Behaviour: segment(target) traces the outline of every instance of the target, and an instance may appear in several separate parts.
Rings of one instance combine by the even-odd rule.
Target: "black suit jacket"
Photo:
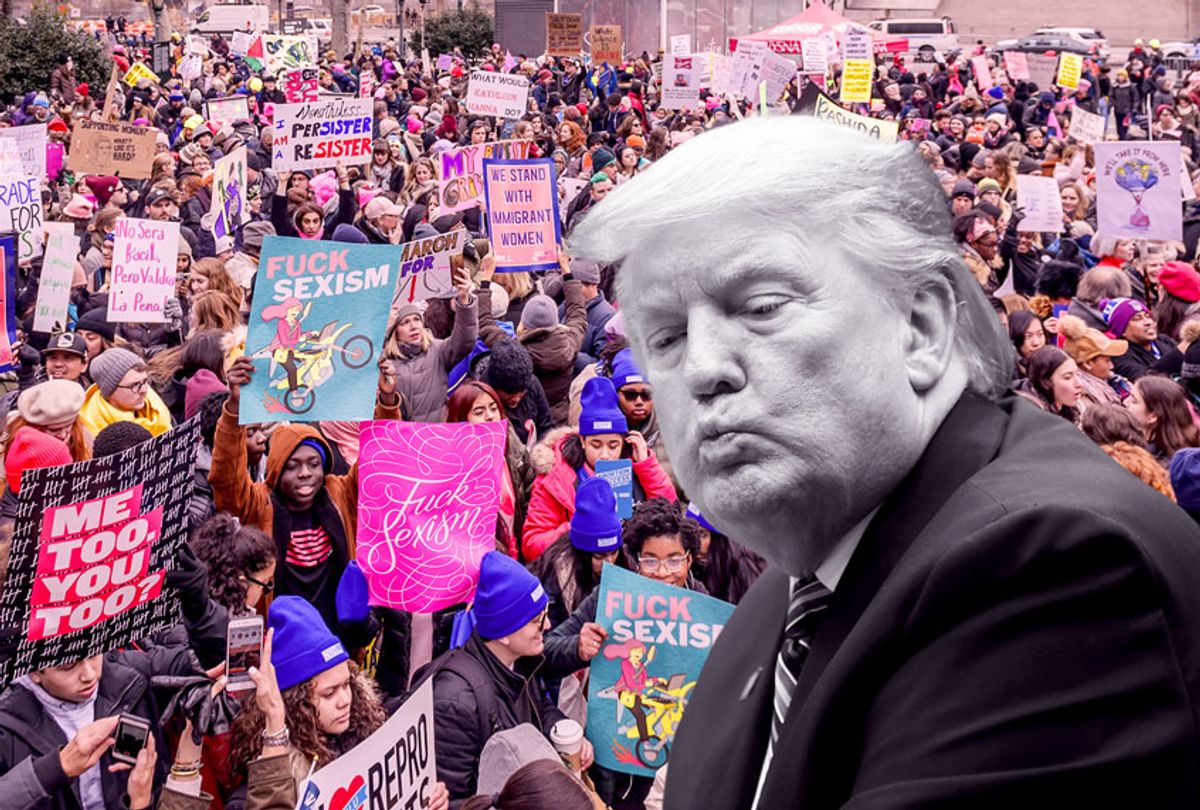
[[[852,557],[812,645],[763,789],[760,810],[854,808],[1197,807],[1198,717],[1200,657],[1200,531],[1183,512],[1106,457],[1065,421],[1010,398],[997,405],[968,394],[952,410],[918,463],[880,508]],[[769,569],[743,600],[713,649],[670,754],[665,807],[669,810],[750,808],[758,781],[770,722],[774,662],[781,638],[789,585],[783,572]]]

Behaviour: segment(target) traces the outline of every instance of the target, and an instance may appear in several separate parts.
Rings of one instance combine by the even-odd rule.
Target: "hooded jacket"
[[[440,422],[447,395],[448,372],[471,352],[477,336],[477,301],[472,301],[464,306],[455,297],[453,305],[455,311],[454,326],[450,336],[445,339],[434,339],[428,350],[408,356],[392,357],[390,361],[396,373],[397,389],[407,406],[410,419],[416,422]]]

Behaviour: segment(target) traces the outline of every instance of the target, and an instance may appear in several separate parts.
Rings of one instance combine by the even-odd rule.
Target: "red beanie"
[[[74,463],[68,445],[62,441],[33,427],[23,427],[18,432],[8,450],[5,462],[5,473],[7,485],[12,492],[18,493],[22,472],[26,470]]]
[[[1188,263],[1181,261],[1173,261],[1165,264],[1160,272],[1159,281],[1163,288],[1171,295],[1188,303],[1194,303],[1200,301],[1200,273]]]
[[[120,180],[115,176],[90,176],[83,180],[96,198],[98,203],[101,207],[105,206],[120,185]]]

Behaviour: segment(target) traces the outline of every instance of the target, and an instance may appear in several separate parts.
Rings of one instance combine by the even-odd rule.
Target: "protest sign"
[[[198,79],[203,73],[204,61],[201,56],[194,54],[186,54],[181,60],[178,68],[178,72],[181,79],[189,82]]]
[[[622,29],[621,25],[592,25],[589,30],[589,38],[592,63],[596,65],[607,63],[613,66],[620,64],[623,58],[623,50]]]
[[[72,172],[95,175],[114,175],[127,179],[146,179],[150,177],[152,162],[155,155],[156,129],[121,123],[98,122],[88,118],[80,118],[74,122],[68,156],[68,167]]]
[[[0,327],[0,372],[12,371],[15,367],[15,359],[13,345],[16,340],[16,295],[17,253],[16,236],[1,236],[0,241],[0,318],[4,319]]]
[[[50,333],[65,331],[68,321],[69,297],[79,245],[79,241],[70,222],[49,222],[44,225],[47,239],[34,313],[33,330],[37,332]]]
[[[1091,144],[1103,142],[1106,122],[1105,118],[1076,106],[1071,111],[1071,118],[1068,130],[1068,135],[1080,143]]]
[[[220,125],[242,120],[246,120],[250,118],[248,102],[248,97],[244,95],[236,95],[227,97],[210,99],[206,101],[206,116],[208,120]]]
[[[273,167],[278,170],[319,169],[369,160],[371,151],[373,99],[336,98],[325,101],[297,104],[276,105],[274,118]]]
[[[1103,142],[1094,144],[1098,214],[1097,232],[1122,238],[1136,238],[1174,240],[1182,240],[1182,211],[1181,182],[1178,176],[1181,157],[1181,143],[1160,141],[1140,142]]]
[[[632,461],[627,459],[608,460],[598,460],[595,464],[596,477],[606,480],[610,485],[616,497],[617,510],[619,518],[623,520],[631,517],[633,509],[633,476]]]
[[[711,93],[723,96],[730,92],[730,84],[733,67],[733,57],[720,54],[711,54],[711,83],[708,87]]]
[[[1011,81],[1028,81],[1030,78],[1030,72],[1025,53],[1016,51],[1005,51],[1003,55],[1005,69]]]
[[[528,110],[529,80],[523,76],[477,70],[472,72],[468,85],[466,105],[472,115],[481,115],[505,118],[519,118]]]
[[[849,112],[839,105],[830,97],[818,89],[816,85],[810,84],[801,92],[796,109],[799,112],[809,113],[816,117],[834,124],[858,131],[867,136],[888,143],[895,142],[898,136],[899,126],[897,122],[874,118]]]
[[[64,144],[57,142],[49,142],[46,146],[46,171],[48,180],[52,183],[56,181],[62,170],[65,157]]]
[[[24,175],[34,177],[41,181],[47,178],[47,126],[43,124],[32,124],[0,130],[0,140],[12,141],[17,151]]]
[[[869,31],[855,26],[848,26],[844,34],[842,53],[842,73],[839,100],[844,103],[869,103],[871,98],[871,87],[874,70],[874,62],[871,35]]]
[[[488,230],[497,272],[533,271],[552,269],[558,267],[557,250],[561,235],[554,161],[548,158],[532,160],[485,159],[483,163],[485,196]]]
[[[373,72],[365,71],[359,74],[359,85],[358,98],[372,98],[376,87]]]
[[[188,517],[200,423],[194,420],[122,452],[75,464],[29,469],[22,474],[5,588],[0,601],[0,626],[19,629],[18,647],[0,665],[0,684],[26,673],[103,654],[172,625],[179,621],[179,602],[171,589],[162,589],[167,571],[174,566],[189,531]]]
[[[977,84],[980,92],[985,92],[993,86],[990,62],[986,55],[979,55],[971,58],[971,63]]]
[[[369,421],[360,429],[358,524],[355,557],[367,580],[371,604],[427,614],[472,599],[482,557],[495,548],[495,533],[507,428],[501,423],[458,423],[430,424],[390,421]]]
[[[1025,214],[1020,223],[1021,230],[1027,231],[1060,233],[1064,230],[1063,211],[1058,183],[1054,178],[1037,175],[1020,174],[1016,176],[1017,204],[1024,209]]]
[[[167,300],[174,296],[178,242],[180,236],[179,223],[122,217],[115,222],[111,285],[108,306],[109,321],[115,323],[160,323],[165,321],[164,307]]]
[[[813,38],[807,38],[801,41],[803,71],[806,75],[824,77],[828,69],[828,61],[822,40]]]
[[[688,590],[673,587],[609,564],[603,565],[595,618],[608,634],[599,654],[591,660],[586,735],[593,745],[597,763],[614,771],[650,777],[667,763],[673,740],[707,656],[732,614],[733,606],[717,599]]]
[[[414,691],[380,728],[348,752],[313,772],[298,790],[300,810],[372,810],[376,808],[394,808],[398,810],[414,810],[428,806],[436,786],[433,704],[433,678]]]
[[[846,26],[843,36],[842,55],[843,61],[873,61],[873,44],[871,31],[858,25],[851,24]]]
[[[764,56],[760,81],[760,86],[765,83],[765,91],[766,103],[773,105],[779,101],[787,86],[796,76],[796,65],[792,60],[768,51]]]
[[[209,55],[209,51],[207,41],[204,36],[198,35],[189,35],[186,40],[185,47],[185,52],[190,55],[196,55],[205,58]]]
[[[215,239],[232,238],[236,229],[246,222],[247,153],[245,147],[241,147],[219,159],[213,168],[212,190],[210,208],[211,230]]]
[[[750,40],[741,40],[732,58],[728,82],[724,89],[726,94],[738,94],[746,98],[753,98],[757,96],[758,86],[762,79],[764,61],[769,53],[769,48],[766,43]]]
[[[0,232],[14,233],[17,237],[18,261],[30,259],[40,254],[42,247],[43,208],[41,198],[41,183],[38,177],[6,174],[0,176]]]
[[[546,52],[549,57],[559,56],[576,57],[580,55],[583,49],[583,23],[582,14],[574,13],[557,13],[547,12],[545,16],[546,30]]]
[[[1061,87],[1076,91],[1082,74],[1083,60],[1081,55],[1067,52],[1061,52],[1059,59],[1057,75],[1055,83]]]
[[[288,70],[284,76],[283,85],[285,96],[288,103],[294,104],[317,101],[319,92],[318,69],[314,67],[305,67]]]
[[[449,54],[444,53],[439,55],[435,65],[439,71],[448,71],[454,66],[454,58]]]
[[[680,35],[674,35],[670,37],[670,55],[686,56],[691,54],[691,34],[682,34]]]
[[[166,42],[157,42],[152,44],[151,53],[151,68],[157,76],[160,83],[170,78],[172,66],[171,45]]]
[[[314,42],[307,36],[291,36],[264,32],[259,38],[262,54],[261,60],[266,72],[276,76],[282,71],[299,67],[316,65],[316,50]]]
[[[247,55],[252,44],[257,35],[251,32],[234,31],[230,43],[230,49],[232,54],[243,57]]]
[[[121,81],[132,88],[137,86],[139,81],[143,79],[155,83],[159,81],[157,74],[151,68],[140,62],[133,62]]]
[[[684,110],[696,109],[700,106],[699,93],[699,83],[695,80],[693,67],[694,58],[691,54],[682,55],[666,54],[663,59],[664,67],[663,81],[660,93],[660,107],[665,109]]]
[[[438,178],[439,194],[438,215],[442,216],[471,208],[483,199],[483,160],[488,158],[527,159],[532,151],[533,142],[510,140],[465,146],[444,151],[438,163]]]
[[[590,185],[588,178],[570,178],[560,176],[558,180],[560,187],[560,218],[564,223],[570,203],[582,192]]]
[[[393,310],[406,303],[453,297],[456,292],[453,283],[450,257],[461,253],[469,234],[465,230],[456,229],[443,234],[414,240],[401,245],[400,270],[393,300]]]
[[[1029,80],[1040,88],[1050,88],[1054,83],[1058,65],[1057,55],[1026,53],[1025,60],[1029,75]]]
[[[296,421],[372,419],[378,378],[377,364],[386,334],[389,310],[396,283],[394,266],[400,255],[397,246],[347,244],[272,236],[265,238],[255,284],[245,351],[257,368],[250,384],[242,388],[239,417],[242,424],[287,418]]]

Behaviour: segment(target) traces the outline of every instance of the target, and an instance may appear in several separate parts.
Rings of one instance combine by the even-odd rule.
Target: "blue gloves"
[[[351,560],[345,569],[338,585],[335,598],[336,611],[340,622],[355,623],[366,621],[370,614],[370,607],[368,599],[368,585],[365,576],[355,561]]]

